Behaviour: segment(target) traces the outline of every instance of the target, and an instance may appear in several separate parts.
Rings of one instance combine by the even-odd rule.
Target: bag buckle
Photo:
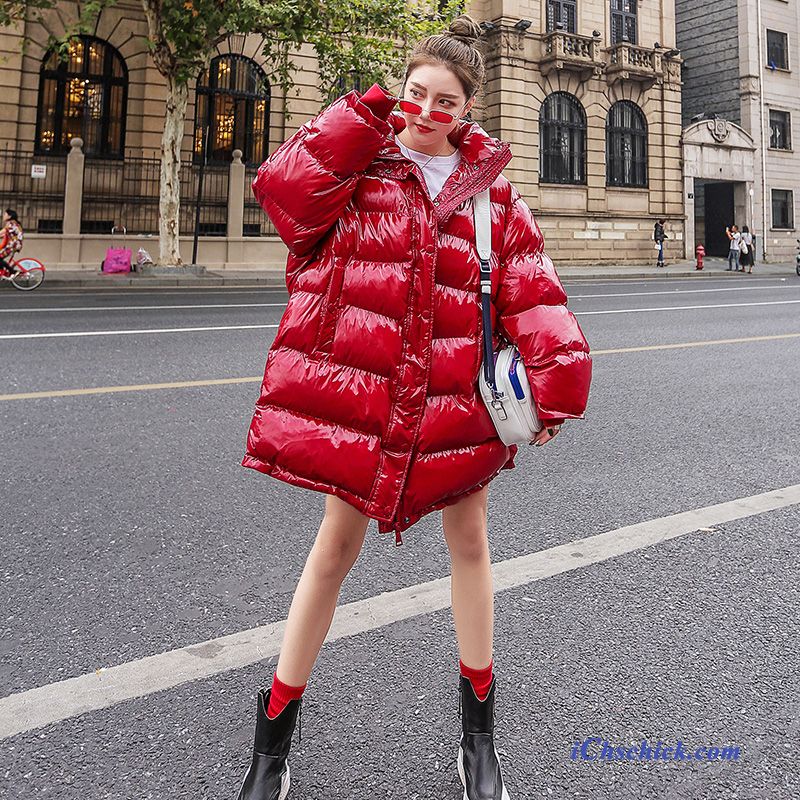
[[[491,402],[492,407],[501,421],[506,421],[508,418],[502,399],[505,396],[501,393],[495,393],[493,390],[493,398]]]

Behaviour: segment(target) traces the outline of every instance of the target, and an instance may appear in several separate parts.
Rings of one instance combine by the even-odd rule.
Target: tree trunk
[[[183,138],[188,98],[188,84],[176,81],[174,77],[167,77],[168,88],[164,130],[162,138],[161,153],[159,219],[160,250],[158,264],[169,266],[178,266],[182,264],[179,241],[180,227],[180,180],[181,146]]]

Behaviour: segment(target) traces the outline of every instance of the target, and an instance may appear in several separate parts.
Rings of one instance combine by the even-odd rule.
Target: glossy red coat
[[[461,151],[461,164],[432,202],[419,169],[403,157],[393,137],[406,125],[401,115],[377,116],[355,90],[334,102],[287,140],[260,168],[252,189],[290,251],[285,276],[290,299],[267,357],[262,387],[251,423],[243,465],[292,484],[336,495],[379,523],[379,532],[401,532],[423,516],[483,487],[503,469],[513,468],[517,448],[501,443],[477,391],[482,332],[471,196],[490,185],[493,252],[492,294],[494,332],[515,343],[521,351],[541,418],[582,418],[587,401],[591,376],[589,349],[550,258],[544,253],[542,232],[518,192],[501,173],[511,158],[510,145],[491,137],[476,123],[461,122],[449,138]]]

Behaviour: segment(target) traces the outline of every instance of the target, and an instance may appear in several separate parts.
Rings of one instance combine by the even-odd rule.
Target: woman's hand
[[[559,432],[561,428],[561,425],[550,425],[542,428],[530,443],[531,444],[537,446],[542,446],[554,438]]]

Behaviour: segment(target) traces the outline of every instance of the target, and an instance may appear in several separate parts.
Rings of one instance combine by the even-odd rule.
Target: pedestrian
[[[466,119],[486,74],[478,44],[481,28],[464,14],[444,32],[420,40],[409,55],[399,99],[375,83],[363,96],[355,89],[332,103],[276,150],[258,170],[253,191],[289,249],[286,278],[290,297],[267,357],[262,386],[249,431],[243,465],[295,485],[326,493],[324,515],[292,600],[271,688],[258,693],[255,744],[238,800],[283,800],[289,788],[288,753],[304,690],[333,617],[341,585],[359,555],[370,518],[378,521],[378,532],[399,534],[425,515],[439,509],[451,563],[452,608],[459,651],[459,685],[462,725],[457,764],[467,800],[508,800],[494,743],[493,590],[487,531],[488,484],[503,470],[513,468],[517,447],[501,442],[477,388],[481,359],[482,321],[471,197],[490,187],[492,239],[491,298],[499,335],[519,346],[544,428],[529,443],[541,446],[556,437],[565,419],[583,418],[591,377],[589,349],[543,243],[541,231],[517,189],[500,173],[512,158],[509,146]],[[515,525],[524,519],[524,510],[511,508]]]
[[[12,274],[18,271],[13,264],[14,255],[22,249],[24,234],[17,213],[14,209],[6,208],[3,214],[3,227],[0,236],[0,269]]]
[[[653,239],[656,243],[658,250],[657,262],[656,267],[664,267],[664,241],[667,237],[666,236],[664,227],[666,220],[660,217],[654,225]]]
[[[726,234],[729,239],[729,245],[728,266],[726,271],[739,271],[740,246],[741,235],[736,224],[726,228]]]
[[[753,263],[753,238],[747,225],[744,225],[741,232],[740,249],[740,254],[739,263],[743,272],[748,271],[751,275]],[[745,270],[746,266],[750,269]]]

